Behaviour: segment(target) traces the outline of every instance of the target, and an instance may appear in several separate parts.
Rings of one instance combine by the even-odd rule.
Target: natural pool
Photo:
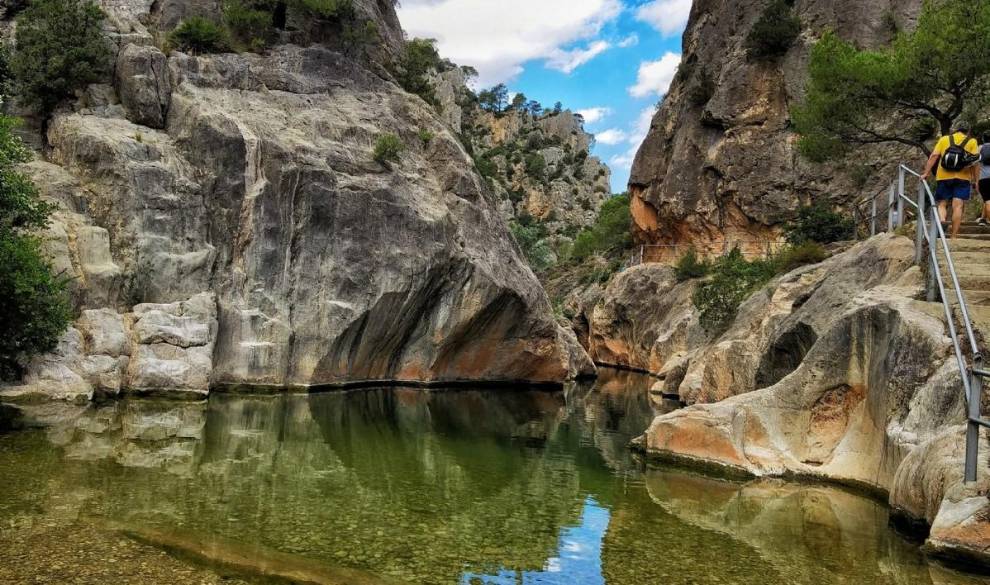
[[[49,426],[0,436],[0,581],[17,583],[62,582],[177,583],[265,581],[242,571],[247,567],[298,581],[337,584],[707,584],[965,584],[990,582],[928,564],[917,548],[889,529],[887,509],[874,500],[832,487],[774,481],[728,482],[670,469],[644,469],[625,447],[663,407],[648,395],[649,379],[630,373],[607,372],[597,383],[559,392],[381,389],[337,393],[267,397],[213,396],[208,403],[121,402],[99,407],[36,406],[27,409],[28,416]]]

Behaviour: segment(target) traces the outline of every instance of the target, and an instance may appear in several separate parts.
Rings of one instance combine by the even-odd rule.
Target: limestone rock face
[[[962,385],[940,304],[921,302],[921,272],[911,266],[912,245],[906,238],[884,235],[858,245],[822,263],[793,271],[753,295],[741,308],[733,325],[719,338],[690,347],[684,360],[668,367],[658,388],[693,406],[657,417],[637,444],[653,456],[704,465],[755,476],[803,475],[859,485],[888,493],[891,505],[899,515],[932,527],[927,546],[934,555],[988,562],[986,553],[989,473],[984,461],[977,484],[962,484],[965,408]],[[653,290],[670,290],[661,276]],[[639,339],[626,333],[618,339]]]
[[[878,47],[892,40],[891,22],[902,30],[914,26],[922,0],[884,0],[873,2],[815,0],[796,3],[795,10],[803,24],[803,32],[788,53],[777,61],[763,62],[748,57],[745,46],[747,34],[760,15],[765,4],[748,0],[695,0],[683,40],[683,61],[633,165],[630,183],[637,234],[642,242],[681,246],[680,253],[693,244],[700,252],[721,250],[725,245],[738,245],[746,252],[757,253],[766,240],[777,240],[782,224],[791,218],[798,207],[816,201],[841,205],[876,189],[890,178],[892,166],[901,161],[922,163],[917,152],[895,148],[868,149],[854,166],[845,168],[807,163],[796,153],[796,137],[789,129],[789,109],[804,93],[809,50],[820,33],[829,29],[863,47]],[[656,248],[657,255],[678,254]]]
[[[697,282],[678,283],[673,268],[657,264],[644,264],[622,272],[610,282],[602,298],[594,308],[590,325],[590,353],[597,362],[649,371],[666,376],[669,366],[684,358],[688,352],[704,343],[707,336],[698,323],[697,313],[691,301]]]
[[[644,370],[663,378],[664,394],[675,395],[685,403],[713,402],[775,384],[796,369],[819,337],[831,326],[837,310],[847,306],[856,295],[884,285],[919,287],[921,274],[915,269],[908,270],[913,261],[913,243],[906,238],[881,236],[836,255],[820,264],[801,268],[778,278],[743,303],[728,330],[715,337],[700,326],[692,298],[698,281],[678,283],[673,269],[659,264],[646,264],[624,271],[612,279],[591,313],[589,332],[589,353],[596,362]]]
[[[128,368],[128,389],[140,393],[185,392],[207,394],[210,388],[213,368],[213,351],[218,327],[217,322],[216,299],[212,294],[203,293],[183,302],[167,304],[144,304],[134,307],[132,331],[134,346]]]
[[[176,52],[166,57],[149,42],[187,15],[216,9],[216,2],[105,1],[119,46],[114,85],[91,90],[75,110],[58,113],[48,125],[49,161],[27,165],[46,198],[58,203],[50,247],[55,264],[79,276],[78,304],[83,311],[107,309],[125,316],[130,346],[123,351],[100,324],[104,318],[90,313],[80,325],[92,337],[92,355],[130,357],[119,382],[126,390],[203,392],[213,385],[306,386],[372,380],[435,382],[467,380],[557,382],[595,369],[570,332],[555,324],[545,292],[522,260],[491,193],[455,136],[424,101],[399,89],[380,69],[377,55],[364,59],[332,50],[335,31],[288,30],[310,46],[278,45],[266,53],[191,56]],[[386,52],[402,37],[391,3],[359,0],[354,8],[379,24]],[[407,146],[400,161],[385,166],[372,160],[376,138],[387,133],[398,135]],[[110,376],[110,363],[102,358],[87,364],[90,380]],[[189,309],[209,297],[210,311]],[[429,131],[435,138],[424,144],[419,131]]]
[[[124,47],[118,58],[116,70],[116,80],[127,116],[134,123],[154,128],[163,128],[172,96],[166,56],[155,47],[141,46],[130,44]]]

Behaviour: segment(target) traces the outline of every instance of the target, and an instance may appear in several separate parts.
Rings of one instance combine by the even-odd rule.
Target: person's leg
[[[954,193],[954,181],[945,180],[936,182],[935,198],[938,206],[938,212],[941,223],[945,224],[948,220],[948,210],[949,202],[953,199]]]
[[[952,225],[950,238],[954,239],[958,237],[963,217],[966,200],[961,198],[954,198],[952,201]]]
[[[957,181],[954,186],[952,204],[952,225],[951,238],[956,239],[959,233],[965,210],[965,206],[971,196],[972,187],[968,181]]]
[[[990,222],[990,179],[982,179],[979,184],[981,196],[983,203],[983,210],[982,217],[985,221]]]

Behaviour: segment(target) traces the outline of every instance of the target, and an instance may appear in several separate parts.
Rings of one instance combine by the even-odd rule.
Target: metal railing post
[[[923,219],[926,207],[926,193],[924,183],[919,181],[917,199],[918,209],[916,225],[916,242],[915,265],[920,266],[924,256],[925,232],[925,223]]]
[[[870,229],[871,237],[877,235],[877,198],[875,195],[872,199],[871,213],[870,222]]]
[[[896,184],[891,184],[888,194],[887,217],[888,215],[887,228],[888,233],[895,230],[895,221],[894,216],[895,210]]]
[[[929,265],[927,284],[926,298],[928,302],[934,302],[936,299],[936,272],[940,269],[934,260],[937,255],[936,243],[938,236],[938,231],[939,219],[937,209],[929,207],[930,213],[928,221],[928,242],[931,249],[931,261]]]
[[[982,357],[976,355],[973,359],[973,369],[969,372],[971,393],[968,399],[968,419],[966,439],[965,472],[965,482],[975,482],[977,479],[979,452],[980,428],[979,420],[982,416],[981,408],[982,394],[982,377],[973,372],[982,370]]]
[[[904,212],[905,206],[904,202],[905,190],[905,172],[903,167],[899,167],[898,175],[896,207],[897,213],[896,224],[898,228],[902,227],[904,224]]]

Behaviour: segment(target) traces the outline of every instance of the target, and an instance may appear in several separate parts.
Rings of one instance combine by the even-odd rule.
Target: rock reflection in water
[[[98,525],[121,529],[172,548],[193,548],[243,563],[253,558],[289,571],[297,558],[299,570],[312,575],[361,575],[362,582],[437,584],[515,583],[639,585],[645,583],[686,584],[851,583],[960,585],[982,581],[949,573],[933,573],[916,549],[889,532],[883,506],[840,490],[778,482],[729,483],[674,471],[643,471],[626,448],[662,407],[649,396],[650,378],[616,371],[593,385],[574,386],[565,393],[378,389],[326,394],[264,397],[216,396],[201,404],[128,401],[86,410],[33,407],[24,414],[29,422],[45,424],[48,441],[62,447],[63,464],[28,470],[23,455],[0,462],[13,475],[56,475],[16,485],[48,486],[59,493],[35,495],[35,501],[63,502],[66,489],[77,494],[78,509]],[[26,515],[23,494],[12,494],[16,514]]]

